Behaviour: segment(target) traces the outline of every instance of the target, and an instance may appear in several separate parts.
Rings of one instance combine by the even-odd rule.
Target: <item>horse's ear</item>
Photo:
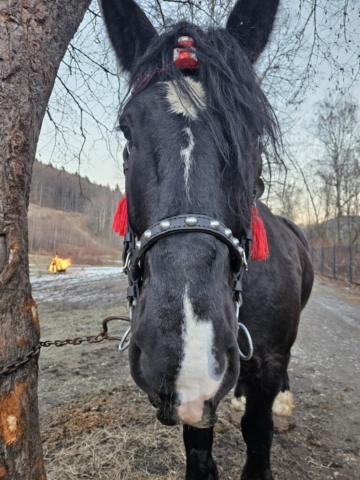
[[[274,22],[280,0],[238,0],[228,19],[226,27],[229,32],[237,39],[246,52],[251,62],[255,62],[267,44]]]
[[[121,66],[125,71],[130,71],[136,57],[143,54],[154,37],[158,35],[155,29],[141,8],[132,0],[99,0],[100,6],[109,36],[116,53]]]

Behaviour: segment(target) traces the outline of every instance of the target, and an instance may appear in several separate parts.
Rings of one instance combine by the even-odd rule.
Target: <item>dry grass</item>
[[[146,404],[146,398],[135,389],[128,389],[126,398],[118,391],[89,399],[81,404],[74,402],[54,413],[44,433],[44,450],[49,480],[98,479],[104,480],[149,479],[163,479],[176,480],[183,477],[178,474],[183,470],[185,462],[184,451],[181,439],[181,431],[179,427],[164,427],[156,421],[153,409]]]
[[[150,406],[146,397],[135,387],[127,387],[80,402],[74,401],[59,409],[46,419],[46,427],[43,435],[45,460],[49,480],[72,480],[76,479],[109,480],[178,480],[183,479],[185,468],[185,453],[183,444],[181,427],[164,427],[155,419],[155,410]],[[229,422],[228,403],[221,409],[220,420],[216,427],[217,436],[234,436],[240,441],[240,435],[237,428]],[[227,461],[238,463],[237,474],[228,478],[240,478],[239,446],[232,459],[229,450]]]
[[[175,440],[168,437],[162,438],[160,444],[156,440],[159,436],[149,436],[140,431],[134,432],[124,432],[97,428],[91,432],[80,435],[75,443],[65,446],[52,454],[47,453],[46,458],[48,462],[48,479],[53,480],[96,479],[108,480],[137,479],[163,479],[176,480],[183,477],[177,474],[181,469],[179,464],[182,460],[182,452],[179,452],[178,458],[165,452],[161,456],[158,448],[163,449],[163,444],[170,440]],[[156,459],[150,454],[157,450]]]
[[[135,387],[128,385],[109,392],[70,402],[45,418],[43,432],[45,461],[49,480],[183,480],[185,471],[185,457],[181,427],[165,427],[155,420],[155,413],[144,394]],[[327,416],[314,398],[314,406],[310,408],[310,400],[298,403],[298,410],[302,410],[302,421],[304,425],[295,426],[288,432],[275,434],[272,452],[272,462],[274,475],[277,480],[329,480],[336,477],[340,480],[354,480],[357,463],[356,457],[339,450],[336,436],[318,425],[326,425]],[[219,406],[219,420],[215,428],[214,457],[217,462],[221,480],[239,480],[245,458],[245,449],[238,426],[232,423],[230,415],[230,395]],[[308,436],[313,430],[315,437]]]
[[[119,258],[119,251],[121,248],[121,238],[111,233],[110,227],[96,235],[88,224],[90,219],[84,214],[73,212],[67,212],[38,206],[30,203],[28,216],[29,230],[29,248],[35,259],[41,255],[48,255],[49,261],[56,251],[63,258],[71,257],[74,264],[99,265]]]

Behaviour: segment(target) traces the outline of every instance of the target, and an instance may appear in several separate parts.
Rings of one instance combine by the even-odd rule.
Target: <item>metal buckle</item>
[[[123,269],[123,273],[127,274],[128,272],[128,268],[130,264],[130,260],[131,252],[128,252],[125,263],[124,264]]]
[[[246,253],[243,247],[239,246],[241,247],[238,247],[238,249],[240,253],[242,260],[242,261],[245,266],[245,270],[248,271],[248,265],[246,255]]]
[[[126,343],[127,338],[131,332],[131,324],[130,326],[126,331],[122,337],[120,343],[118,347],[119,352],[123,352],[128,349],[130,344],[130,340],[129,339]],[[130,306],[129,312],[130,322],[132,319],[132,315],[134,307],[135,306]]]

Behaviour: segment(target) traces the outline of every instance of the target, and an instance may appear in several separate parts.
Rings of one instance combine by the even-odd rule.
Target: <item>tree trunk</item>
[[[36,302],[32,299],[29,279],[28,256],[28,237],[27,214],[31,176],[38,138],[47,103],[51,93],[60,62],[85,13],[91,0],[0,0],[0,227],[0,367],[4,366],[20,357],[24,357],[39,340],[39,324]],[[0,378],[0,480],[12,480],[45,479],[38,418],[37,391],[38,370],[37,359],[33,359],[13,374]]]

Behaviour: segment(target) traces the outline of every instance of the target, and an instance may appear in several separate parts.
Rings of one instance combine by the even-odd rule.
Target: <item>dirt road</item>
[[[107,480],[128,479],[183,479],[184,457],[180,428],[164,428],[156,422],[154,412],[143,395],[134,385],[130,377],[126,353],[120,354],[115,343],[106,344],[43,349],[40,360],[39,398],[47,466],[50,480],[85,479]],[[277,480],[333,479],[360,480],[360,289],[318,277],[310,303],[303,314],[297,342],[294,348],[290,369],[290,380],[297,404],[290,431],[274,435],[273,469]],[[119,268],[90,268],[85,270],[75,269],[63,276],[33,278],[33,296],[38,301],[42,330],[42,339],[64,338],[97,333],[100,329],[100,319],[108,315],[124,312],[126,279],[119,275]],[[231,423],[229,397],[222,402],[214,449],[222,479],[239,479],[244,457],[244,445],[238,428]],[[115,327],[116,333],[124,332],[126,325]]]

